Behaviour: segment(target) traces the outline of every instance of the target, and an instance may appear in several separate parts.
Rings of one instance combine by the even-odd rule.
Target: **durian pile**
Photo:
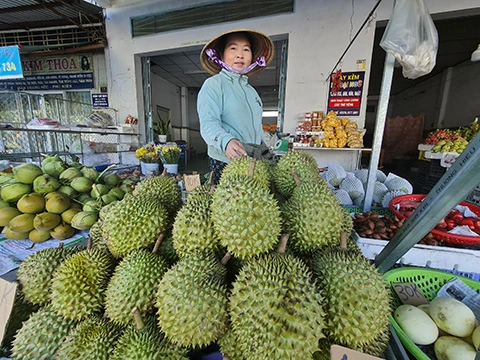
[[[40,251],[27,258],[18,268],[18,279],[24,301],[38,307],[19,329],[10,345],[13,360],[40,359],[137,359],[189,359],[189,351],[198,351],[214,342],[218,343],[223,354],[232,360],[283,359],[330,359],[330,345],[338,344],[376,356],[384,354],[389,338],[390,291],[383,278],[348,237],[353,225],[351,216],[341,207],[325,181],[319,176],[316,161],[303,151],[289,151],[273,167],[263,160],[237,158],[227,165],[217,186],[204,184],[191,191],[183,205],[179,187],[173,178],[160,175],[140,181],[131,195],[100,210],[98,221],[90,228],[90,239],[88,248],[57,248]]]
[[[330,111],[320,123],[325,136],[322,140],[322,146],[328,148],[342,148],[346,147],[353,148],[363,148],[363,138],[364,132],[358,130],[358,126],[356,122],[351,120],[348,118],[339,118],[334,111]]]
[[[133,190],[133,180],[122,181],[118,175],[112,172],[100,174],[95,168],[82,165],[75,161],[68,163],[56,155],[47,155],[39,166],[33,163],[26,163],[13,167],[11,173],[0,173],[0,228],[4,227],[5,238],[16,240],[28,239],[33,242],[42,242],[52,238],[62,240],[72,237],[77,230],[87,230],[98,220],[98,213],[103,206],[123,199],[124,195]]]
[[[331,163],[327,165],[327,171],[321,173],[322,178],[326,181],[328,185],[332,190],[340,204],[344,206],[363,206],[368,179],[368,169],[360,169],[353,172],[348,172],[339,164]],[[387,175],[379,169],[376,170],[372,205],[385,208],[388,208],[391,200],[398,196],[413,193],[413,186],[408,180],[404,178],[391,173]]]

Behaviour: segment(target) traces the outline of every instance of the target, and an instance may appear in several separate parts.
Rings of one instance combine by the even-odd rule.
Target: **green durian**
[[[254,166],[254,171],[253,178],[261,184],[267,189],[269,189],[273,178],[273,168],[268,161],[264,160],[258,160],[253,158],[247,157],[237,157],[227,164],[223,170],[221,175],[220,182],[224,179],[232,175],[243,175],[248,176],[250,171],[251,166]]]
[[[182,205],[181,191],[176,180],[172,177],[168,176],[155,176],[150,178],[147,178],[138,183],[132,193],[135,196],[142,194],[149,194],[157,196],[160,198],[161,202],[172,218],[174,217]]]
[[[106,314],[112,321],[121,325],[133,324],[134,322],[131,312],[134,307],[138,308],[139,315],[142,317],[154,312],[154,306],[156,298],[157,287],[159,282],[168,268],[166,262],[158,255],[143,249],[131,253],[120,261],[115,270],[108,284],[105,294],[105,304]]]
[[[192,254],[180,260],[171,268],[165,274],[159,283],[156,297],[157,317],[159,326],[170,341],[178,345],[188,347],[201,347],[209,344],[223,335],[227,327],[228,316],[227,311],[228,293],[225,279],[226,273],[225,269],[211,252]]]
[[[236,257],[243,259],[248,259],[269,251],[276,247],[281,231],[281,219],[279,206],[271,193],[263,186],[251,177],[242,175],[233,175],[226,178],[216,187],[211,204],[211,218],[213,222],[215,231],[220,240],[221,245]]]
[[[51,285],[51,291],[50,296],[52,308],[60,315],[68,319],[77,320],[81,320],[98,313],[104,308],[104,303],[105,291],[112,273],[114,269],[115,263],[111,255],[97,249],[87,249],[74,254],[60,264],[56,270]]]

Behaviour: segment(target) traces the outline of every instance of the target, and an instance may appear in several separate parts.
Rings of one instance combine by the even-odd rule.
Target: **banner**
[[[329,94],[328,99],[327,112],[334,111],[339,116],[360,116],[360,111],[361,103],[365,72],[361,71],[356,72],[343,72],[340,79],[340,89],[336,92],[333,91],[333,84],[331,79],[330,81]]]
[[[28,91],[63,90],[90,89],[94,87],[92,56],[83,54],[81,55],[62,55],[53,57],[37,58],[30,58],[22,60],[22,65],[24,78],[12,80],[0,80],[0,90]]]

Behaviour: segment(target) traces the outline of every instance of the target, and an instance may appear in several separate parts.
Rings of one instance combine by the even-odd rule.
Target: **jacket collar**
[[[221,69],[220,74],[224,77],[231,81],[236,81],[246,83],[248,84],[248,76],[230,72],[224,69]]]

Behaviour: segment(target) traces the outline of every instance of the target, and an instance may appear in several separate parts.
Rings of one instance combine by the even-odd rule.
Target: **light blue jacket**
[[[248,82],[248,76],[236,74],[222,69],[220,73],[209,78],[205,81],[198,95],[197,104],[201,134],[208,146],[208,155],[214,159],[228,163],[229,159],[225,155],[225,150],[229,141],[235,138],[244,143],[260,144],[264,139],[264,133],[262,127],[262,114],[263,104],[257,92]]]

